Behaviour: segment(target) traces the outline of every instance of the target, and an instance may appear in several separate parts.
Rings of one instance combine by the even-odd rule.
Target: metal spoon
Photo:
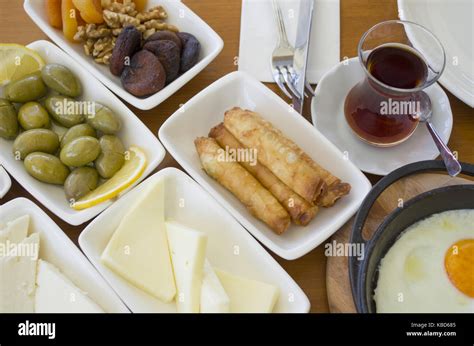
[[[431,122],[431,119],[433,114],[431,101],[429,97],[425,92],[421,92],[419,96],[422,106],[420,107],[422,110],[418,116],[419,121],[426,124],[428,130],[432,137],[432,138],[436,145],[445,164],[448,174],[453,177],[457,176],[462,170],[462,168],[459,162],[451,151],[443,141],[440,137],[438,133]]]

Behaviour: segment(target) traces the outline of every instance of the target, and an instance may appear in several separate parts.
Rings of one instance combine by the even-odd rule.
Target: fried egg
[[[396,241],[381,261],[379,268],[379,275],[374,297],[377,313],[400,312],[474,312],[474,210],[467,210],[448,211],[435,214],[408,227]]]

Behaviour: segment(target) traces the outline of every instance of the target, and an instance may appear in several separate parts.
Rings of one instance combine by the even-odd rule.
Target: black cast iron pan
[[[355,218],[350,239],[351,243],[357,243],[364,244],[364,255],[361,261],[358,256],[349,256],[349,271],[352,294],[357,311],[363,313],[372,313],[377,312],[373,296],[377,281],[379,263],[393,244],[404,230],[414,223],[434,214],[448,210],[465,209],[474,209],[474,185],[456,185],[443,187],[425,192],[405,202],[402,208],[398,208],[388,215],[369,240],[363,239],[362,232],[368,215],[373,205],[382,192],[397,180],[412,174],[430,171],[444,171],[445,167],[443,161],[422,161],[404,166],[390,173],[378,182],[364,200]],[[474,176],[474,165],[462,163],[462,174]]]

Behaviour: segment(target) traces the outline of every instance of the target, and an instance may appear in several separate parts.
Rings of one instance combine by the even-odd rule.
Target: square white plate
[[[371,184],[358,168],[345,158],[343,154],[305,119],[269,89],[249,75],[241,72],[235,72],[225,76],[202,91],[190,100],[166,121],[159,131],[159,138],[171,154],[194,179],[208,190],[222,205],[229,210],[246,229],[266,246],[280,256],[290,260],[298,258],[309,252],[329,237],[343,225],[357,210],[364,198],[371,188]],[[350,183],[352,187],[350,194],[342,198],[332,208],[322,209],[313,221],[306,227],[292,225],[283,235],[278,236],[265,224],[252,216],[238,199],[204,172],[194,145],[195,137],[207,136],[212,127],[223,121],[225,111],[235,106],[252,110],[257,112],[295,142],[310,156],[317,162],[344,181]]]
[[[265,251],[263,247],[244,230],[240,224],[205,191],[186,174],[174,168],[166,168],[152,176],[115,204],[91,223],[82,233],[79,239],[80,246],[86,255],[122,299],[132,312],[176,312],[175,302],[166,304],[137,288],[113,272],[101,263],[100,257],[112,235],[129,207],[148,186],[161,179],[165,179],[165,198],[166,202],[165,211],[167,219],[175,221],[204,232],[208,234],[207,257],[213,266],[244,277],[273,284],[280,288],[280,296],[275,308],[274,312],[308,312],[310,307],[308,299],[301,289],[274,259]]]
[[[29,200],[24,198],[18,198],[0,206],[0,224],[3,225],[20,217],[26,215],[30,215],[30,226],[28,234],[39,233],[40,237],[40,247],[39,258],[47,261],[59,268],[61,272],[83,291],[106,312],[111,313],[128,313],[130,312],[124,304],[81,252],[47,214],[42,211],[39,207]]]
[[[116,94],[124,100],[138,108],[144,110],[148,110],[154,108],[176,92],[187,83],[212,62],[222,49],[224,44],[222,40],[217,33],[198,16],[180,1],[174,0],[149,0],[147,6],[150,8],[162,4],[168,13],[168,17],[167,22],[176,26],[182,31],[191,33],[200,41],[201,47],[201,53],[199,62],[191,69],[160,91],[153,95],[146,98],[139,98],[129,93],[123,88],[119,77],[115,76],[110,72],[109,67],[95,63],[93,59],[85,54],[83,49],[83,45],[79,43],[72,43],[66,39],[61,31],[54,28],[48,22],[44,7],[44,0],[25,0],[24,4],[24,8],[27,13],[43,32],[51,38],[54,42],[71,56],[87,70],[95,76],[105,85]]]
[[[165,153],[164,148],[156,137],[119,99],[88,72],[65,53],[53,44],[47,41],[36,41],[27,46],[38,52],[47,63],[57,63],[68,67],[81,81],[83,88],[83,95],[80,99],[99,102],[112,109],[122,122],[122,128],[118,135],[127,149],[132,145],[136,145],[145,151],[148,165],[143,175],[136,184],[152,172],[163,160]],[[91,219],[111,205],[111,201],[103,203],[94,207],[80,211],[76,211],[70,207],[64,193],[64,189],[59,186],[50,185],[37,181],[26,172],[22,161],[15,160],[12,150],[13,142],[0,138],[0,160],[5,169],[30,193],[41,203],[60,218],[72,225],[79,225]]]

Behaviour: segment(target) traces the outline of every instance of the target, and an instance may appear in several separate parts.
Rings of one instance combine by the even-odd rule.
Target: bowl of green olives
[[[110,200],[83,210],[72,209],[72,204],[112,178],[125,165],[127,149],[133,146],[138,147],[145,152],[147,163],[144,173],[129,189],[136,185],[155,169],[164,158],[165,150],[154,134],[114,95],[92,75],[52,43],[45,41],[35,41],[27,47],[39,53],[46,63],[41,70],[10,82],[0,89],[0,159],[4,167],[29,193],[60,218],[72,225],[79,225],[93,218],[114,202]]]

